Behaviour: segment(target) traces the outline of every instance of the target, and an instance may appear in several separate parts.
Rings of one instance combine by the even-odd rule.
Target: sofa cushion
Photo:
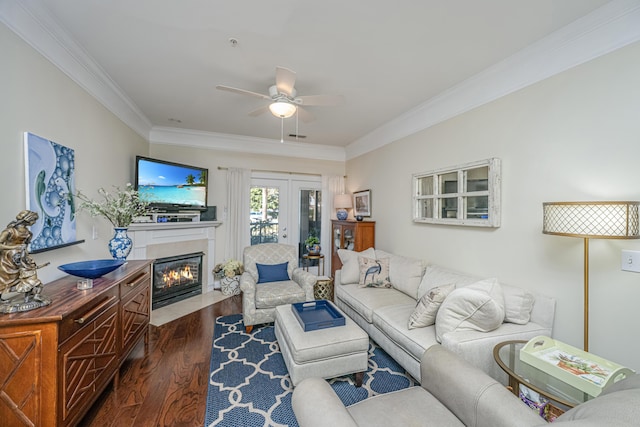
[[[256,295],[255,300],[256,308],[261,309],[275,308],[280,305],[295,303],[305,301],[306,297],[305,291],[295,282],[291,280],[284,281],[270,282],[256,287]]]
[[[455,290],[448,295],[438,311],[435,325],[437,342],[441,342],[444,334],[458,330],[474,330],[485,332],[496,330],[504,321],[504,301],[497,280],[486,280],[472,285]]]
[[[287,271],[288,266],[288,262],[278,264],[264,264],[256,263],[256,267],[258,272],[258,279],[257,283],[265,283],[278,281],[282,281],[291,280]]]
[[[403,292],[414,299],[418,300],[418,289],[425,270],[425,265],[423,261],[419,259],[401,256],[393,254],[377,249],[375,251],[377,258],[390,258],[389,278],[393,287]]]
[[[455,284],[449,284],[436,287],[428,291],[418,302],[409,318],[408,324],[408,328],[411,329],[429,326],[434,324],[435,322],[437,312],[442,303],[445,299],[455,288]]]
[[[506,285],[502,285],[502,289],[504,297],[505,313],[505,322],[520,324],[525,324],[529,322],[535,299],[534,295],[520,288]]]
[[[429,265],[426,269],[423,277],[419,286],[417,299],[421,298],[427,291],[435,287],[448,284],[454,284],[458,287],[464,286],[478,281],[480,278],[461,273],[435,265]]]
[[[389,258],[374,259],[363,257],[358,257],[359,267],[359,280],[358,282],[361,287],[386,288],[392,288],[389,278]]]
[[[364,400],[347,407],[347,411],[359,426],[408,426],[429,425],[443,427],[464,427],[464,425],[443,403],[439,401],[422,387],[411,387],[394,392],[381,394]],[[337,424],[324,423],[322,425],[335,425]]]
[[[404,294],[392,288],[383,288],[379,289],[365,288],[361,288],[357,283],[341,285],[335,289],[336,298],[341,300],[345,304],[358,313],[369,323],[373,323],[373,311],[388,305],[405,304],[412,308],[415,306],[415,300]],[[405,329],[408,316],[404,318]]]
[[[345,249],[338,249],[338,255],[342,263],[341,274],[341,284],[358,283],[359,281],[359,265],[358,258],[363,257],[375,259],[375,251],[372,247],[360,252],[357,252]]]
[[[437,343],[435,338],[434,325],[431,326],[409,330],[407,326],[408,319],[413,309],[413,305],[409,304],[395,304],[381,307],[375,310],[373,314],[373,324],[377,328],[393,342],[417,361],[419,361],[426,349]]]

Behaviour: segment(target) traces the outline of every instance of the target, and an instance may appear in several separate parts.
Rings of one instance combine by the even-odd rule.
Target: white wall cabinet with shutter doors
[[[501,162],[497,157],[489,159],[417,174],[413,174],[413,221],[419,223],[425,223],[489,227],[496,228],[500,226],[500,214]]]

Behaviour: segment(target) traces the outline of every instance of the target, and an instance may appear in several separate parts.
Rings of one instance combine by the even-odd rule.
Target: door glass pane
[[[417,205],[419,210],[417,213],[417,217],[420,218],[433,218],[433,204],[434,200],[432,199],[422,199],[424,200],[420,200],[419,204]]]
[[[465,171],[466,181],[466,192],[483,191],[488,191],[488,166],[484,166],[486,167],[476,168]]]
[[[252,187],[250,195],[250,223],[251,245],[263,243],[278,243],[279,190],[277,187]]]
[[[458,172],[445,173],[447,174],[438,175],[439,180],[440,194],[449,194],[458,192]]]
[[[420,196],[433,195],[433,176],[429,176],[423,177],[417,179],[416,183],[417,189],[416,187],[417,195]]]
[[[466,198],[467,208],[466,212],[467,218],[480,219],[488,219],[488,196],[475,196]]]
[[[314,190],[302,189],[299,195],[299,216],[300,220],[299,229],[299,255],[301,259],[303,255],[308,253],[305,242],[309,236],[313,236],[321,239],[321,219],[322,215],[321,208],[322,199],[320,190]],[[308,260],[308,266],[313,267],[318,266],[318,259]]]
[[[441,198],[441,218],[445,219],[448,218],[458,218],[457,212],[458,208],[458,197],[449,197],[447,198]]]

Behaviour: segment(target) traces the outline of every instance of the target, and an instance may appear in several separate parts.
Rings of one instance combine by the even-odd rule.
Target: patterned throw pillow
[[[418,302],[408,321],[408,328],[411,329],[425,327],[433,325],[435,322],[438,310],[445,299],[455,288],[455,284],[450,284],[446,285],[443,285],[430,289]]]
[[[388,288],[392,287],[389,277],[389,258],[377,259],[373,259],[360,257],[358,260],[360,269],[359,282],[360,287],[367,287]]]

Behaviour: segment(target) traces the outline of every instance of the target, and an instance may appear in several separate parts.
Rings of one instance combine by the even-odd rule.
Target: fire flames
[[[163,287],[170,287],[175,285],[179,285],[185,282],[191,282],[194,278],[189,265],[183,267],[178,269],[172,269],[168,271],[162,273],[162,281],[164,285]]]

